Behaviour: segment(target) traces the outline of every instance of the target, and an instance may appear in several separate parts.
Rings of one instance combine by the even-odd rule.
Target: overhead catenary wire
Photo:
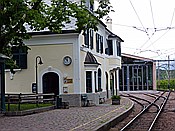
[[[170,29],[174,29],[173,28],[172,26],[171,28],[173,20],[175,11],[175,9],[174,9],[172,17],[170,24],[170,26],[164,29],[161,30],[168,30],[166,32],[157,39],[155,41],[145,48],[146,50],[148,48],[159,40],[168,33]],[[159,29],[159,31],[160,31],[160,30]]]
[[[152,17],[154,29],[155,33],[156,31],[156,30],[154,18],[152,6],[151,0],[150,1],[150,5]]]
[[[170,28],[172,25],[172,23],[174,18],[175,8],[174,9],[173,14],[170,24]]]
[[[139,21],[146,33],[147,33],[147,31],[142,22],[135,8],[134,7],[134,6],[131,1],[132,0],[129,0],[132,7]]]

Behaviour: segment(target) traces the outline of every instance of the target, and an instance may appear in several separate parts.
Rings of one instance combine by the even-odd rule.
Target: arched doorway
[[[59,78],[58,74],[57,74],[53,72],[49,72],[44,74],[42,79],[43,85],[43,93],[54,93],[55,95],[59,95]]]

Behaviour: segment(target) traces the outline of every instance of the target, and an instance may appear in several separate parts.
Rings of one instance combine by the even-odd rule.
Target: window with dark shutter
[[[89,30],[86,30],[84,33],[84,41],[87,48],[89,48]]]
[[[93,33],[94,35],[92,28],[90,31],[90,49],[93,49]]]
[[[92,93],[92,72],[90,71],[86,71],[86,93]]]
[[[116,42],[117,46],[117,56],[121,56],[121,46],[120,42]]]
[[[101,69],[98,69],[98,91],[102,91],[101,84]]]
[[[100,52],[102,55],[103,51],[103,36],[100,36],[100,50],[101,50]]]
[[[96,33],[96,52],[100,53],[99,52],[99,35],[100,34]]]
[[[23,69],[27,69],[27,48],[25,47],[17,48],[19,47],[13,47],[12,50],[13,57],[12,58],[15,62],[18,68]],[[11,67],[6,67],[9,68]]]
[[[107,55],[113,55],[113,49],[112,40],[107,40],[108,48],[108,52],[109,54]]]
[[[90,10],[92,13],[94,9],[94,5],[93,2],[90,2]]]

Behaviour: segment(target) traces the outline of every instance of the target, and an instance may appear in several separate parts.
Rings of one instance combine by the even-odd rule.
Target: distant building
[[[130,91],[147,90],[156,90],[156,63],[152,61],[154,60],[152,59],[146,58],[133,55],[122,53],[121,58],[122,56],[122,66],[119,72],[119,80],[120,86],[119,90],[122,91]]]

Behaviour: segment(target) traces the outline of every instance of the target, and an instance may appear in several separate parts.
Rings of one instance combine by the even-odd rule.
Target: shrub
[[[121,97],[117,95],[114,95],[110,98],[113,99],[121,99]]]

